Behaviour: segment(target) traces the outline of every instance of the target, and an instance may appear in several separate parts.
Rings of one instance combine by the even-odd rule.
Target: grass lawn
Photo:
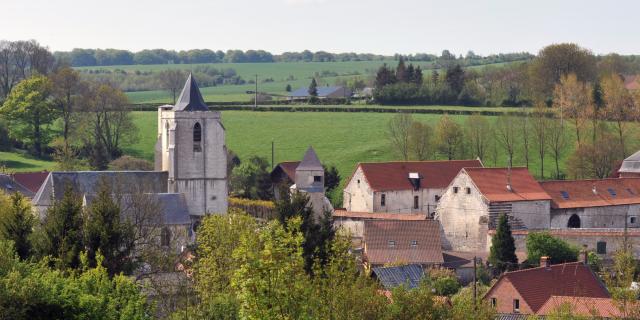
[[[55,163],[51,161],[36,159],[29,155],[25,153],[19,152],[0,152],[0,168],[6,168],[9,172],[36,171],[51,170],[55,167]]]

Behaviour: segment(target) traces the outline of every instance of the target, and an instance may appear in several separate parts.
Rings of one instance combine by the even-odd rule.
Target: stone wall
[[[625,228],[625,220],[627,228],[640,228],[640,205],[636,204],[632,205],[626,205],[579,208],[557,209],[551,209],[551,228],[567,228],[570,217],[575,214],[580,218],[581,228]]]
[[[363,212],[373,212],[373,191],[366,180],[363,173],[362,169],[358,167],[344,190],[343,199],[343,205],[348,211]]]

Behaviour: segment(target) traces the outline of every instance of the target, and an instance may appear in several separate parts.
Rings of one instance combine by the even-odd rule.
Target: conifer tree
[[[420,66],[417,66],[414,71],[413,73],[412,82],[418,85],[422,85],[423,81],[423,74]]]
[[[45,219],[43,228],[46,241],[46,247],[41,254],[48,255],[59,259],[56,263],[59,269],[76,268],[80,267],[80,253],[83,248],[82,219],[82,200],[73,190],[69,185],[65,190],[62,199],[54,202],[54,205],[47,210],[47,215]]]
[[[507,270],[513,269],[517,265],[518,261],[515,252],[515,241],[512,235],[511,229],[508,223],[507,216],[503,213],[499,219],[495,234],[492,240],[492,245],[490,249],[489,262],[493,265],[495,269],[501,273]]]
[[[382,89],[384,86],[395,83],[396,79],[395,75],[392,70],[391,71],[385,63],[384,65],[379,68],[376,74],[375,85],[375,89],[378,90]]]
[[[308,89],[308,92],[309,96],[313,98],[318,96],[317,85],[316,79],[314,78],[312,78],[312,80]]]
[[[31,212],[29,204],[25,197],[21,193],[17,192],[10,197],[10,209],[1,226],[1,234],[4,239],[13,241],[15,250],[20,258],[24,260],[30,256],[32,247],[30,240],[30,236],[33,230],[34,221],[34,217]]]

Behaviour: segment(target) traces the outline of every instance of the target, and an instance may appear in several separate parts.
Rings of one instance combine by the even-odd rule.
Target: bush
[[[154,169],[154,165],[149,161],[142,159],[137,158],[125,155],[114,160],[109,163],[109,169],[119,171],[137,171],[135,170],[144,171],[151,171]]]
[[[577,261],[579,249],[563,240],[555,237],[546,232],[539,232],[537,233],[532,233],[527,236],[526,245],[528,255],[527,259],[529,264],[534,265],[539,265],[540,257],[545,256],[550,257],[550,262],[553,264],[568,262],[573,262]]]
[[[456,294],[460,290],[461,286],[456,277],[446,276],[448,277],[437,278],[433,283],[433,287],[437,295],[446,296],[450,296]]]

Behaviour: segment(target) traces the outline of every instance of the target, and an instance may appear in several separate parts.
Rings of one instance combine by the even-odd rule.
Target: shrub
[[[142,159],[137,158],[126,155],[124,155],[110,162],[108,166],[111,170],[128,171],[133,171],[137,170],[144,171],[150,171],[154,169],[154,165],[149,161]]]

